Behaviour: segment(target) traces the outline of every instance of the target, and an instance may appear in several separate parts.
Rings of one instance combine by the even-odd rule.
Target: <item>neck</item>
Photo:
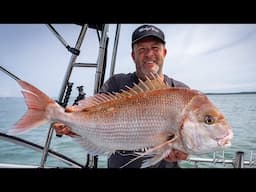
[[[144,74],[138,74],[136,71],[136,74],[137,78],[142,80],[145,81],[146,79],[146,75]],[[161,72],[160,74],[158,74],[160,78],[161,81],[164,81],[164,76]],[[151,79],[152,78],[151,75],[149,75],[147,76]]]

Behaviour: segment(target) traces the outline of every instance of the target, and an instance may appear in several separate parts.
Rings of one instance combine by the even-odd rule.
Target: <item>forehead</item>
[[[159,44],[163,44],[163,42],[159,39],[155,37],[151,36],[153,37],[150,36],[148,37],[146,37],[140,40],[133,45],[135,45],[139,46],[145,43]]]

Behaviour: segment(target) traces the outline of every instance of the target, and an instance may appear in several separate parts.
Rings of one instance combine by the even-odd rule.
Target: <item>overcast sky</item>
[[[227,92],[256,91],[256,24],[155,24],[164,31],[166,37],[167,55],[164,66],[164,73],[169,76],[185,83],[192,88],[197,89],[203,92]],[[48,28],[43,24],[0,24],[0,65],[20,78],[31,83],[43,91],[51,97],[58,97],[64,76],[72,54],[67,51],[67,50]],[[115,73],[125,73],[135,71],[135,66],[131,58],[131,35],[134,29],[141,24],[122,24],[116,61]],[[86,33],[77,62],[90,63],[95,63],[97,58],[99,47],[96,31],[90,28]],[[74,83],[74,87],[83,85],[87,95],[92,95],[93,91],[95,75],[95,68],[75,68],[70,80]],[[81,28],[81,26],[74,24],[52,24],[70,46],[74,47]],[[21,96],[20,88],[15,81],[4,73],[0,71],[0,97],[15,96]],[[108,61],[107,65],[110,65],[112,51],[116,26],[115,24],[110,24],[108,33],[109,37]],[[107,67],[106,78],[109,78],[109,67]],[[72,94],[76,95],[77,91]]]

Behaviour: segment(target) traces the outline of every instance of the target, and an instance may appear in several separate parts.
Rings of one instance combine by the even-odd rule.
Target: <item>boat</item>
[[[77,24],[81,29],[74,47],[70,46],[59,33],[52,24],[45,24],[52,34],[58,39],[71,55],[71,57],[67,67],[57,101],[61,106],[66,107],[69,101],[73,83],[69,81],[74,68],[95,68],[94,93],[97,93],[104,82],[107,65],[107,59],[109,36],[108,37],[109,24]],[[65,167],[76,168],[80,169],[83,168],[98,168],[98,156],[93,156],[89,154],[86,154],[86,158],[83,164],[66,155],[51,149],[51,142],[54,135],[54,130],[52,126],[49,126],[47,137],[45,139],[45,145],[39,145],[31,141],[23,139],[17,136],[13,136],[0,132],[0,139],[18,146],[22,146],[31,149],[40,153],[41,157],[40,161],[36,164],[26,164],[6,163],[0,162],[0,168],[53,168],[45,165],[49,156],[65,164]],[[182,163],[193,163],[195,167],[200,168],[200,163],[225,166],[229,165],[234,168],[256,167],[255,153],[251,152],[249,159],[245,159],[244,152],[242,151],[237,151],[232,158],[226,159],[224,152],[220,158],[214,152],[212,157],[191,157]],[[99,49],[96,63],[80,63],[76,62],[80,54],[80,49],[84,41],[85,36],[88,29],[92,29],[97,33],[99,42]],[[115,67],[115,63],[118,47],[121,24],[117,24],[114,36],[112,55],[110,65],[110,76],[114,74]],[[83,86],[78,86],[78,91],[79,93],[75,101],[76,102],[85,97],[86,93],[84,93]],[[0,70],[15,80],[20,78],[0,65]]]

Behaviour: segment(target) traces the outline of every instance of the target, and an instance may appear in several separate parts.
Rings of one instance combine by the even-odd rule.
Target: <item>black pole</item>
[[[0,66],[0,70],[7,74],[8,76],[17,81],[18,80],[20,80],[20,78],[19,78],[4,68],[5,67]]]

